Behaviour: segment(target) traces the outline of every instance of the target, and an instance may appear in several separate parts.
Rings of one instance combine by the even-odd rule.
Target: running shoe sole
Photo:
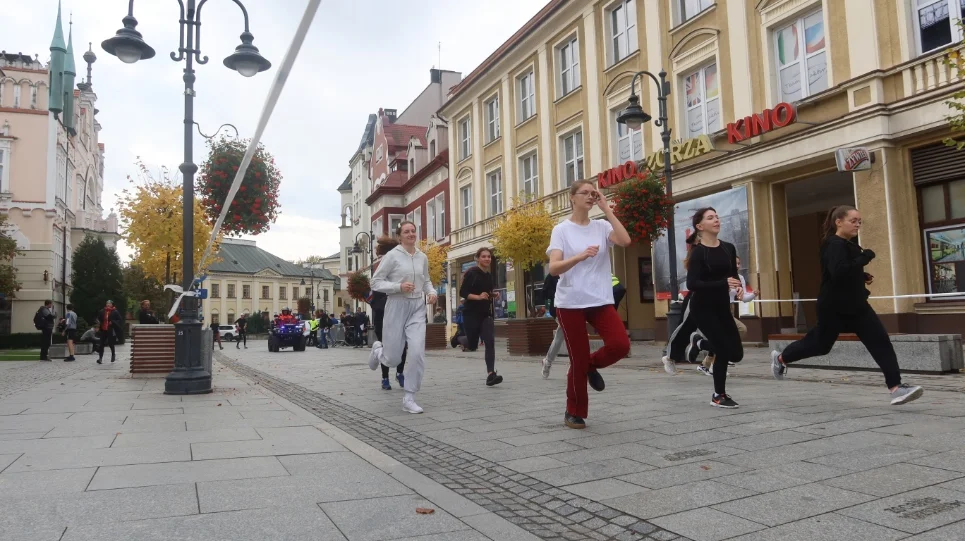
[[[740,406],[738,405],[725,405],[715,402],[712,400],[709,405],[719,408],[726,409],[736,409]]]
[[[786,369],[786,365],[780,362],[779,358],[781,354],[776,351],[771,351],[771,362],[772,374],[775,380],[783,380],[785,377]]]
[[[674,375],[678,373],[674,361],[665,355],[662,360],[664,367],[665,372],[671,375]]]
[[[891,405],[901,405],[916,400],[922,396],[924,392],[924,389],[920,387],[915,387],[912,392],[897,398],[891,400]]]

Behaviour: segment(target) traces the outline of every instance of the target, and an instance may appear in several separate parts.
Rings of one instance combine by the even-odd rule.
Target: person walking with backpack
[[[40,353],[40,361],[49,361],[48,355],[55,323],[55,314],[52,300],[46,300],[41,308],[35,313],[34,320],[35,328],[41,331],[42,335],[42,339]]]
[[[66,304],[66,312],[64,320],[64,329],[63,334],[66,338],[66,342],[68,351],[68,355],[64,361],[67,362],[71,362],[75,361],[75,342],[77,338],[77,315],[72,304]]]
[[[109,347],[111,351],[111,363],[115,362],[116,358],[115,345],[121,335],[121,330],[122,320],[120,312],[115,308],[111,300],[106,301],[105,307],[98,312],[95,321],[100,337],[100,349],[97,364],[102,364],[105,347]]]

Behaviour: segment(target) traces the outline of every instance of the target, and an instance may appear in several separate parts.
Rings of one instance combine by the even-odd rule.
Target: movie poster
[[[675,210],[675,227],[676,243],[675,252],[677,263],[677,278],[679,291],[686,292],[687,271],[683,263],[687,253],[686,238],[693,232],[692,217],[699,208],[713,207],[721,218],[720,239],[734,244],[742,262],[741,275],[748,281],[749,245],[749,222],[746,187],[739,187],[722,192],[678,203]],[[654,278],[657,300],[670,300],[670,278],[667,236],[663,235],[655,242],[653,260]]]

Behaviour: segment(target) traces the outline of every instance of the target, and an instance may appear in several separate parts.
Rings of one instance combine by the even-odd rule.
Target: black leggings
[[[715,355],[713,376],[715,393],[720,394],[725,394],[725,385],[727,373],[728,362],[740,362],[743,358],[743,345],[734,318],[730,310],[730,305],[727,301],[719,303],[703,303],[699,306],[694,306],[691,315],[702,334],[713,346],[713,351]]]
[[[680,324],[672,333],[668,342],[667,352],[667,356],[676,362],[683,362],[685,355],[685,350],[690,340],[691,334],[699,329],[693,315],[690,310],[690,294],[684,300],[682,306],[683,316]]]
[[[105,352],[105,346],[110,348],[112,360],[115,356],[115,338],[112,332],[103,332],[100,338],[100,352],[99,358],[102,359]]]
[[[901,384],[901,376],[895,351],[887,332],[874,310],[867,304],[854,315],[837,313],[830,311],[819,312],[817,325],[809,331],[805,337],[788,345],[782,353],[782,360],[786,365],[799,360],[829,354],[840,333],[845,332],[854,332],[869,352],[882,371],[889,389]]]
[[[382,309],[374,309],[374,316],[373,321],[375,334],[378,341],[382,341],[382,334],[384,315],[384,308]],[[403,374],[407,352],[407,344],[402,353],[401,362],[396,369],[397,374]],[[389,375],[389,367],[380,363],[382,375],[382,379],[388,379]]]
[[[463,326],[465,330],[465,335],[459,337],[458,340],[468,351],[476,351],[481,338],[485,348],[485,358],[487,373],[495,372],[494,323],[493,318],[489,316],[481,317],[464,313],[464,321]]]
[[[241,343],[242,344],[246,347],[247,343],[246,344],[247,334],[244,332],[240,332],[237,337],[236,340],[239,344],[239,348]]]

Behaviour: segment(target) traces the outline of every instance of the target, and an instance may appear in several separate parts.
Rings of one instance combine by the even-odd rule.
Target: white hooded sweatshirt
[[[400,244],[383,256],[375,273],[372,278],[371,285],[372,289],[391,296],[396,295],[412,299],[421,298],[425,295],[435,294],[436,292],[430,279],[427,256],[417,248],[413,254],[409,254],[404,247]],[[415,285],[415,289],[409,293],[402,293],[401,288],[401,283],[409,281]]]

